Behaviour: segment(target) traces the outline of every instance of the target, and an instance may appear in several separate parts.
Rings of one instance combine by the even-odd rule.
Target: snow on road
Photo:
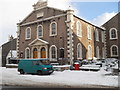
[[[9,68],[5,69],[7,68],[3,68],[1,69],[0,67],[0,69],[2,72],[0,72],[0,74],[2,73],[2,85],[13,85],[24,86],[22,85],[27,86],[37,86],[42,85],[46,86],[43,84],[52,85],[58,85],[62,86],[64,85],[74,87],[85,85],[96,85],[109,86],[118,87],[118,76],[105,76],[104,73],[106,72],[98,71],[100,72],[84,71],[73,71],[67,70],[62,72],[56,71],[52,73],[54,74],[48,75],[40,75],[42,76],[36,75],[27,74],[23,75],[20,75],[18,71],[17,73],[17,69],[14,68],[14,69]]]

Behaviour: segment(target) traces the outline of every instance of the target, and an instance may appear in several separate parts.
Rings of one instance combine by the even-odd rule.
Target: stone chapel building
[[[66,10],[61,10],[56,8],[48,7],[46,1],[38,1],[34,6],[33,4],[34,9],[26,18],[19,23],[17,25],[18,29],[17,34],[17,55],[19,59],[22,58],[46,58],[50,60],[52,62],[56,62],[64,64],[67,63],[71,63],[71,65],[74,61],[75,60],[82,60],[84,59],[91,60],[95,57],[98,59],[103,59],[106,57],[105,44],[105,38],[104,36],[105,30],[100,27],[98,27],[86,21],[75,15],[74,14],[74,10],[70,9]]]
[[[112,18],[104,24],[101,26],[105,28],[105,32],[106,42],[106,57],[109,58],[119,58],[120,60],[120,12],[118,13]]]

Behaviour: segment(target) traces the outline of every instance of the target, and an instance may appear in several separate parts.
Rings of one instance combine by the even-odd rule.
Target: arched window
[[[30,49],[27,47],[25,50],[25,58],[30,58]]]
[[[101,33],[102,42],[105,42],[105,35],[103,30]]]
[[[82,59],[82,46],[79,42],[77,46],[77,57],[78,59]]]
[[[111,48],[111,56],[118,56],[118,46],[114,45],[112,45]]]
[[[88,59],[92,59],[92,49],[91,45],[88,45]]]
[[[91,28],[89,24],[87,27],[88,37],[88,39],[92,39],[91,36]]]
[[[56,22],[52,22],[50,25],[50,36],[53,36],[57,35],[57,23]]]
[[[81,23],[78,21],[77,20],[76,26],[77,36],[82,37],[82,30]]]
[[[33,51],[33,58],[38,58],[38,52],[37,48],[34,48]]]
[[[50,48],[50,60],[57,60],[57,47],[54,45],[53,44]]]
[[[111,28],[110,31],[110,39],[117,39],[118,38],[117,33],[117,29],[113,28]]]
[[[41,25],[40,24],[37,28],[37,34],[38,36],[36,37],[40,38],[43,37],[43,26]]]
[[[96,58],[99,59],[100,57],[100,53],[99,55],[100,50],[99,52],[99,47],[97,45],[96,50]]]
[[[26,30],[26,39],[31,39],[31,28],[29,26]]]
[[[96,40],[97,41],[99,41],[99,32],[97,28],[95,32]]]

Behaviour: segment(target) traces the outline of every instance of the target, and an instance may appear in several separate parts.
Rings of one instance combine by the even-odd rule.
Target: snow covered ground
[[[103,70],[97,72],[87,71],[74,71],[66,70],[62,72],[58,71],[54,71],[51,75],[41,75],[43,76],[35,75],[28,74],[22,75],[20,75],[18,71],[17,73],[17,69],[13,68],[6,68],[8,69],[0,67],[0,71],[3,71],[1,72],[0,73],[1,75],[2,73],[2,78],[0,76],[0,80],[2,79],[2,82],[0,82],[1,85],[9,85],[24,86],[28,86],[41,87],[39,86],[48,87],[46,86],[51,87],[56,87],[54,86],[64,87],[92,87],[96,86],[103,87],[118,87],[118,76],[113,76],[109,75],[109,76],[104,75],[106,72]]]

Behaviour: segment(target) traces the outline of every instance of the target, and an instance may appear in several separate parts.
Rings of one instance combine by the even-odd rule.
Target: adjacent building
[[[120,60],[120,12],[117,14],[103,25],[101,25],[105,28],[106,32],[105,34],[106,40],[106,48],[107,58],[119,58]]]
[[[105,30],[90,23],[82,19],[75,15],[74,14],[74,10],[70,9],[66,10],[62,10],[50,7],[47,6],[47,2],[45,1],[38,1],[34,6],[33,4],[34,9],[23,21],[17,24],[18,29],[17,34],[17,56],[19,59],[22,58],[47,58],[52,62],[57,62],[61,64],[65,64],[68,63],[73,64],[74,60],[82,60],[84,59],[91,60],[95,57],[98,59],[103,59],[106,57],[105,44],[105,40],[104,33],[105,35]]]
[[[0,68],[2,65],[2,47],[0,45]]]
[[[9,59],[7,57],[10,52],[11,57],[10,58],[14,57],[12,55],[13,52],[12,51],[16,50],[16,40],[18,39],[14,38],[12,37],[14,36],[10,36],[9,41],[1,46],[1,54],[2,58],[1,56],[2,60],[1,59],[2,63],[2,67],[3,67],[7,66],[5,65],[9,63],[6,62],[10,62],[6,60]]]

